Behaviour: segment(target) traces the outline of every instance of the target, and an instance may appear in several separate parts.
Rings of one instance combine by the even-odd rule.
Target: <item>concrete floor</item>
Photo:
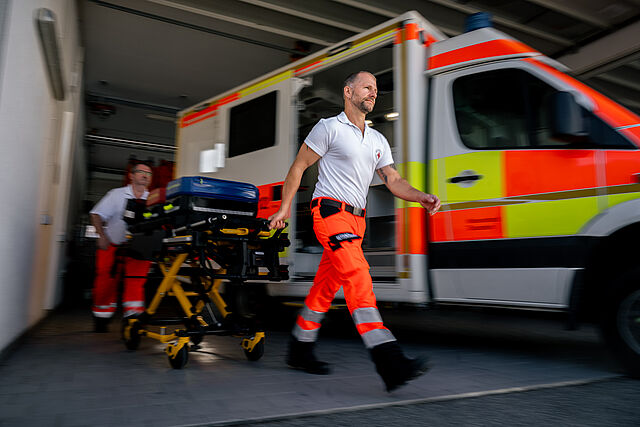
[[[430,315],[383,310],[383,317],[409,355],[428,354],[435,365],[431,372],[392,393],[386,393],[362,343],[343,314],[329,316],[318,343],[318,357],[333,364],[333,374],[326,376],[315,376],[288,369],[284,362],[288,337],[287,328],[277,326],[267,331],[265,356],[255,363],[246,360],[237,337],[206,337],[199,350],[191,352],[188,365],[180,371],[169,366],[162,344],[144,337],[138,351],[127,351],[120,338],[118,325],[113,325],[107,334],[94,334],[88,309],[74,309],[54,313],[30,333],[0,366],[0,426],[175,426],[225,424],[339,411],[443,400],[515,390],[532,389],[620,377],[621,373],[604,350],[593,327],[576,332],[563,331],[560,324],[543,319],[515,321],[484,313],[449,313]]]

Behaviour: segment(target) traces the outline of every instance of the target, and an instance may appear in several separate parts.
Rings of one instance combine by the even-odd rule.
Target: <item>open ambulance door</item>
[[[300,91],[298,98],[298,145],[302,144],[306,136],[319,119],[335,116],[343,110],[343,103],[341,89],[344,79],[353,72],[364,70],[371,72],[377,79],[378,95],[375,108],[367,117],[368,126],[381,133],[389,142],[397,169],[416,188],[426,191],[426,166],[425,127],[427,88],[424,74],[428,44],[445,36],[416,13],[408,12],[391,25],[382,25],[371,30],[369,35],[358,36],[346,45],[351,47],[310,66],[314,70],[308,73],[313,83]],[[367,228],[363,241],[363,251],[369,267],[377,300],[420,304],[428,301],[427,282],[427,220],[424,209],[420,205],[395,198],[375,173],[367,198],[366,214]],[[297,200],[297,208],[294,279],[300,281],[312,281],[321,258],[322,249],[313,233],[309,206],[317,177],[317,168],[310,168],[305,174]]]
[[[367,115],[368,126],[380,133],[389,141],[396,167],[417,188],[426,190],[425,168],[424,125],[426,97],[424,69],[426,60],[426,49],[421,29],[428,27],[429,31],[437,32],[415,14],[409,14],[393,26],[376,30],[369,40],[365,35],[360,42],[354,42],[339,63],[334,62],[325,67],[320,66],[310,74],[313,83],[300,91],[298,98],[298,146],[302,144],[305,138],[319,119],[335,116],[343,110],[342,83],[351,73],[363,70],[371,72],[377,79],[378,96],[374,110]],[[367,228],[362,245],[365,257],[370,267],[374,291],[379,301],[423,303],[428,299],[426,283],[426,220],[423,207],[396,199],[375,173],[367,197],[366,216]],[[318,174],[316,166],[305,172],[297,199],[296,241],[294,259],[294,279],[307,282],[313,279],[322,255],[322,248],[317,241],[313,232],[309,206]]]
[[[378,97],[374,111],[367,116],[371,127],[384,135],[389,141],[393,150],[395,121],[392,113],[396,111],[394,107],[393,46],[391,37],[387,44],[327,68],[316,71],[310,77],[310,84],[302,89],[298,96],[297,127],[297,148],[302,145],[307,135],[320,119],[336,116],[343,111],[344,103],[340,89],[346,77],[354,71],[367,70],[376,75],[378,88]],[[393,195],[389,192],[378,178],[369,189],[366,220],[367,228],[363,242],[364,253],[371,267],[370,272],[376,284],[395,282],[395,219]],[[295,231],[296,241],[294,259],[294,277],[301,281],[309,281],[313,279],[322,255],[322,248],[313,231],[310,204],[318,176],[317,163],[305,171],[296,200],[296,220]]]

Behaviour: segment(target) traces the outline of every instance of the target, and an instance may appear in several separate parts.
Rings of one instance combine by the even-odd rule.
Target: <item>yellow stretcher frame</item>
[[[165,349],[170,365],[176,369],[180,369],[187,365],[189,352],[189,343],[198,344],[205,334],[216,334],[217,330],[208,328],[216,325],[211,325],[200,315],[206,304],[205,300],[199,298],[195,306],[188,298],[202,296],[197,292],[189,292],[184,289],[179,280],[181,267],[190,264],[189,257],[190,253],[189,249],[190,243],[186,243],[184,252],[165,256],[163,260],[156,263],[164,276],[150,304],[141,317],[125,320],[122,331],[122,337],[127,348],[131,350],[137,350],[143,335],[167,345]],[[202,331],[189,331],[186,326],[182,329],[177,329],[169,334],[165,334],[166,327],[161,327],[161,334],[145,328],[145,320],[153,318],[165,297],[175,297],[183,311],[187,319],[196,319]],[[261,331],[254,331],[243,337],[240,344],[248,360],[255,361],[259,360],[264,352],[265,333]],[[226,319],[232,314],[227,308],[226,303],[218,291],[224,279],[220,278],[199,277],[210,285],[206,295],[215,306],[222,317]],[[247,229],[220,229],[223,234],[243,236],[248,233]],[[270,237],[270,233],[261,232],[257,235],[262,239]],[[224,277],[225,272],[222,268],[215,271]],[[227,335],[236,335],[231,332]]]

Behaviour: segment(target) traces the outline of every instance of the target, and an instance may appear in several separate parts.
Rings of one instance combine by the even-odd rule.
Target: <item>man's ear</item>
[[[343,90],[343,94],[345,98],[350,99],[352,90],[353,89],[349,86],[344,86]]]

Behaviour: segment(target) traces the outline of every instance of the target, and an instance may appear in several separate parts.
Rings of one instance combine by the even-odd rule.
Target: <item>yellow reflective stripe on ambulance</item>
[[[550,201],[512,205],[504,208],[504,220],[505,236],[510,238],[565,235],[574,235],[589,221],[599,213],[597,197],[585,197],[587,198],[563,199],[555,199]],[[551,213],[553,217],[551,221],[549,217]]]
[[[346,45],[345,51],[339,51],[333,55],[331,51],[320,57],[317,57],[307,62],[304,62],[294,70],[296,76],[301,76],[322,67],[345,58],[354,54],[392,40],[395,36],[395,32],[397,28],[396,23],[394,25],[383,29],[364,38],[359,39],[352,41],[352,46]]]
[[[443,208],[449,211],[487,207],[505,206],[535,202],[549,202],[609,195],[610,200],[617,196],[621,196],[618,202],[609,204],[610,207],[623,201],[635,199],[640,197],[640,184],[625,184],[615,186],[601,187],[573,190],[554,192],[536,194],[513,196],[509,197],[443,204]]]
[[[426,193],[426,164],[419,162],[412,162],[396,164],[397,169],[400,175],[407,180],[408,183],[415,188]],[[420,203],[412,202],[407,202],[405,205],[397,207],[421,207]]]
[[[239,91],[240,98],[251,94],[257,92],[270,86],[276,84],[293,77],[293,70],[289,70],[275,76],[259,82],[245,89]]]

